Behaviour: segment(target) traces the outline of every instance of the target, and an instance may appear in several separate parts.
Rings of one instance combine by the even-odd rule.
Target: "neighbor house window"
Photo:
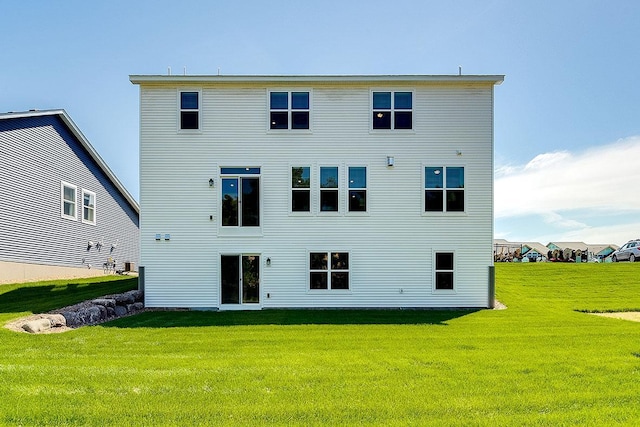
[[[385,129],[412,129],[413,92],[391,91],[384,92],[382,91],[376,91],[372,93],[372,106],[373,113],[372,126],[374,130]]]
[[[96,196],[95,193],[86,190],[82,190],[83,208],[83,213],[82,222],[96,225],[96,208],[95,204],[96,200]]]
[[[311,197],[310,193],[311,189],[310,182],[310,167],[291,167],[291,208],[292,212],[310,212],[311,201]]]
[[[331,289],[335,290],[340,289],[344,290],[349,288],[349,252],[310,252],[310,289],[314,290]]]
[[[195,130],[199,129],[199,119],[200,93],[193,91],[180,92],[180,129],[185,130]]]
[[[465,190],[464,167],[457,167],[427,166],[424,171],[425,173],[425,212],[464,212],[465,208]]]
[[[221,213],[221,225],[227,227],[260,227],[260,168],[254,167],[248,167],[246,168],[221,168],[221,186],[222,190]]]
[[[367,209],[367,171],[366,167],[348,167],[348,184],[349,212],[365,212]]]
[[[451,252],[435,252],[435,290],[454,290],[454,254]]]
[[[291,92],[270,92],[270,129],[309,129],[310,104],[309,99],[310,99],[309,92],[300,91],[300,92],[293,91]]]
[[[61,217],[73,220],[77,220],[76,205],[76,201],[77,187],[71,184],[63,182],[61,184]]]
[[[339,208],[339,191],[338,166],[331,166],[329,167],[320,167],[320,212],[337,212]]]

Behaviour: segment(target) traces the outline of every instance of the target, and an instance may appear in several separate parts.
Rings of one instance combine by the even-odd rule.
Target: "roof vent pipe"
[[[171,68],[169,65],[167,68],[167,72],[170,77],[171,74]]]

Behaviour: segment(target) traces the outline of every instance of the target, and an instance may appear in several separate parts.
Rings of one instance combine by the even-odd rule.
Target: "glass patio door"
[[[221,255],[221,304],[229,304],[244,305],[259,304],[260,289],[259,285],[260,261],[259,255]]]

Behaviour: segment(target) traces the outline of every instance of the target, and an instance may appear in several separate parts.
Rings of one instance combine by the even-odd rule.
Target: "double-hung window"
[[[260,167],[255,167],[237,168],[233,167],[227,168],[222,167],[221,170],[221,186],[222,190],[221,211],[221,224],[225,227],[260,227]]]
[[[435,290],[454,290],[454,252],[435,252]]]
[[[348,167],[348,188],[349,186],[348,195],[348,208],[349,212],[366,212],[367,208],[367,167]]]
[[[408,91],[374,91],[372,94],[372,127],[375,130],[392,129],[402,130],[413,129],[413,93]]]
[[[338,212],[339,208],[339,176],[338,172],[339,168],[336,166],[327,166],[323,167],[320,167],[320,212]]]
[[[309,285],[311,290],[349,290],[349,252],[310,252],[310,280]]]
[[[77,187],[71,184],[62,181],[61,186],[61,217],[66,219],[77,220],[76,205],[76,201]]]
[[[311,192],[310,167],[306,166],[301,167],[291,167],[291,208],[292,212],[310,212],[311,204]]]
[[[305,129],[309,129],[310,118],[310,99],[309,92],[305,91],[274,91],[269,93],[270,109],[270,129],[279,129],[283,130],[290,129],[298,130]]]
[[[95,193],[82,189],[83,209],[83,213],[82,222],[95,225],[96,223],[96,197]]]
[[[465,189],[464,167],[427,166],[424,170],[425,192],[424,202],[425,204],[425,212],[464,212],[465,208]]]
[[[196,91],[180,91],[180,130],[198,130],[200,126],[200,116],[199,112],[200,108],[200,93]]]

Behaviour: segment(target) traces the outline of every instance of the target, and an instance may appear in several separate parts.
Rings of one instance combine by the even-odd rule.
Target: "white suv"
[[[626,243],[619,249],[612,253],[612,261],[614,262],[623,261],[627,260],[634,263],[636,259],[640,259],[640,239],[635,239],[637,240],[632,240]]]

